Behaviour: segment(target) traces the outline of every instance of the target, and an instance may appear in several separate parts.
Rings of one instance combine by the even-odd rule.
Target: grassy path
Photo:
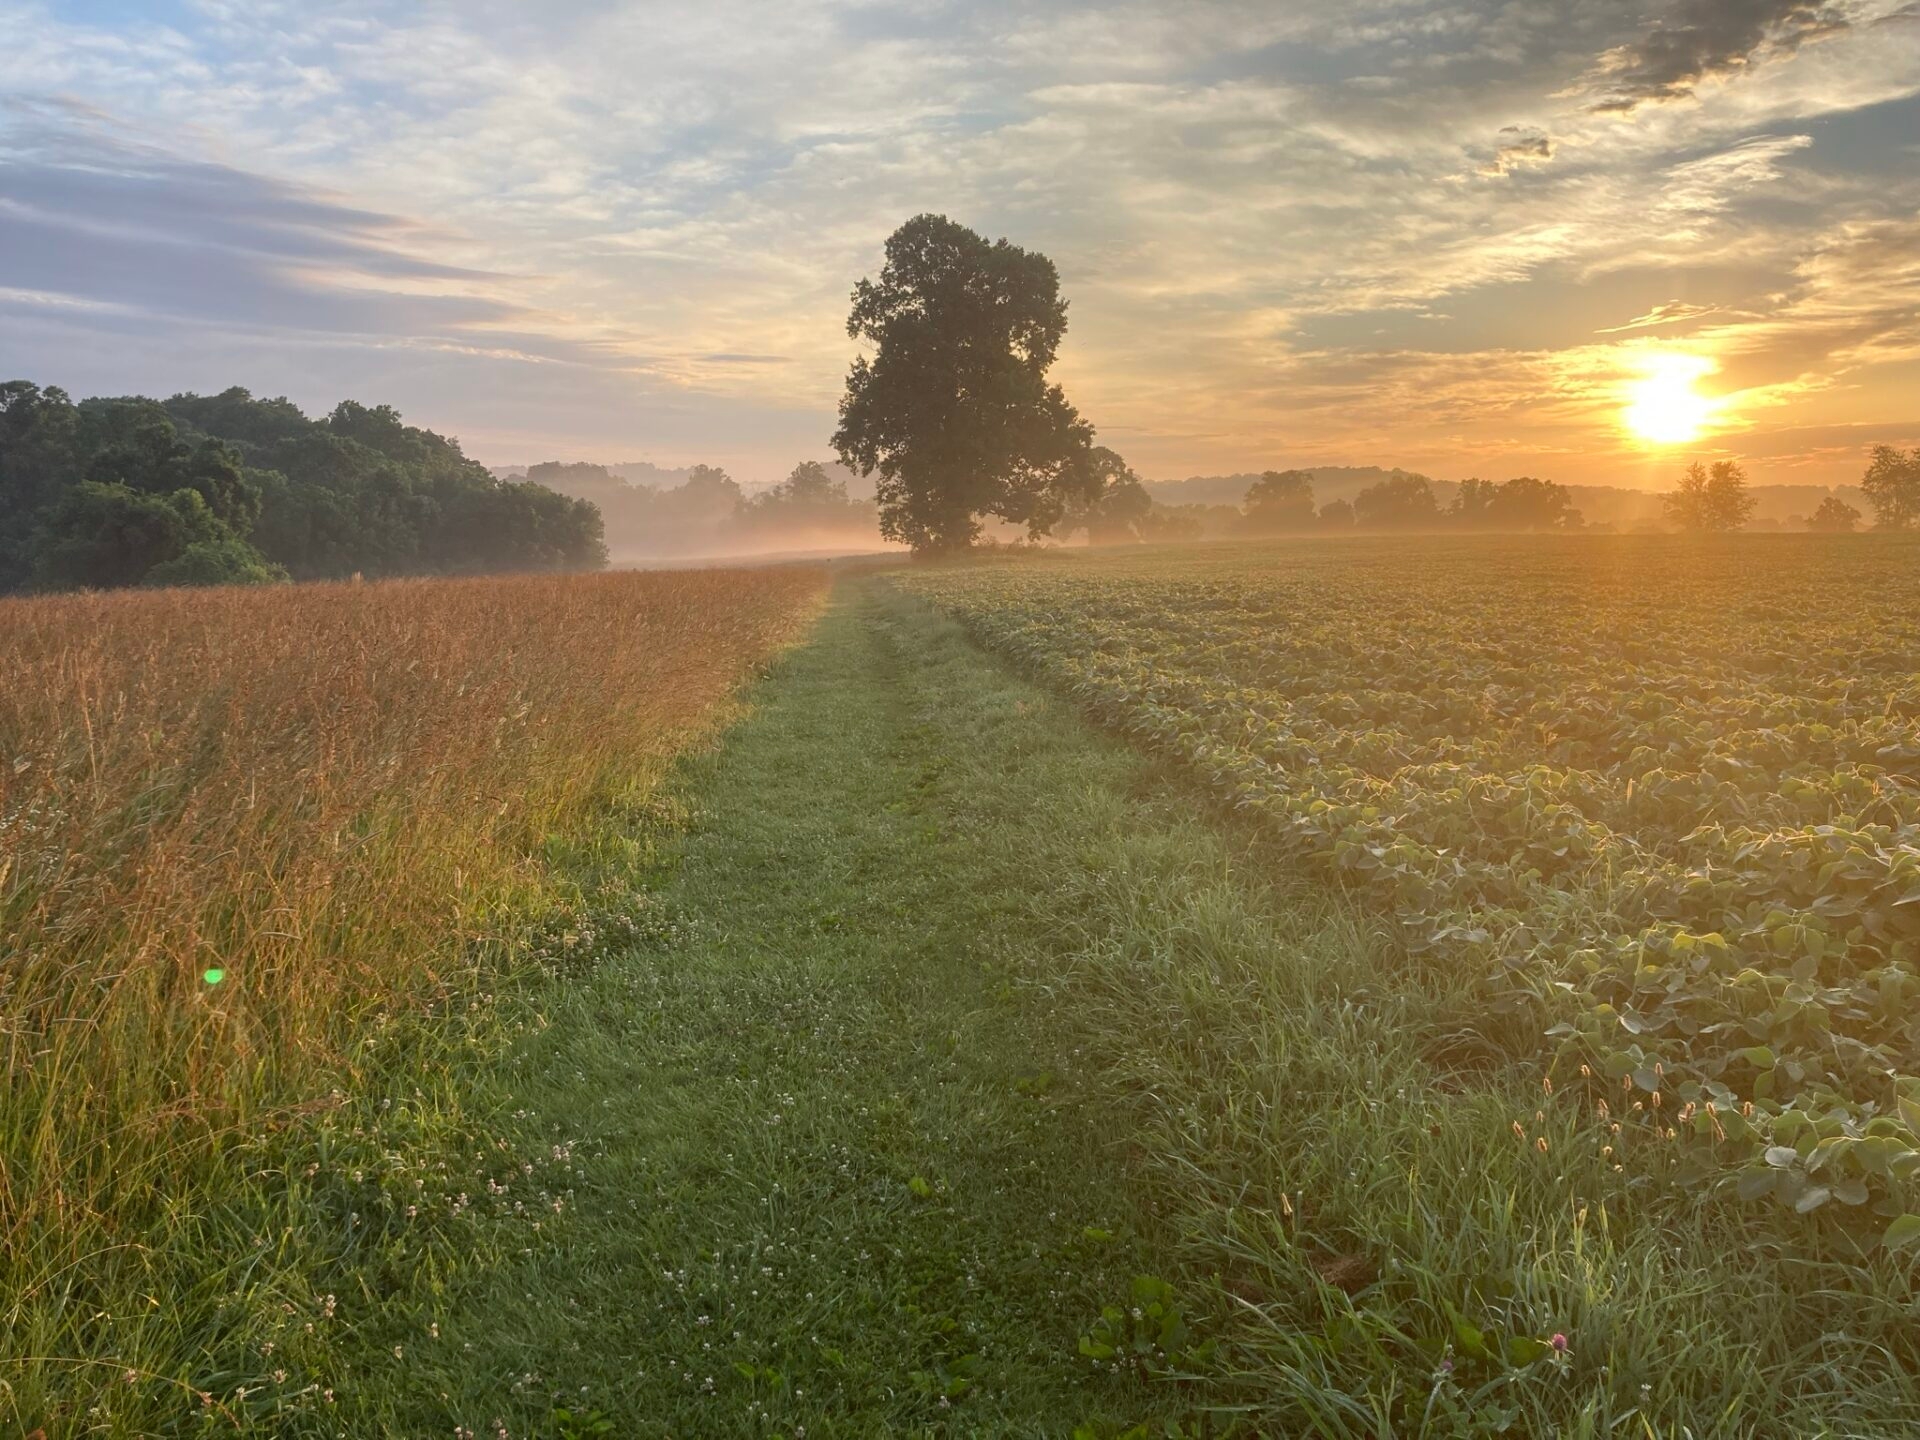
[[[718,751],[687,764],[671,799],[690,813],[658,825],[646,943],[569,986],[519,1060],[518,1115],[575,1166],[571,1198],[547,1238],[479,1284],[451,1283],[439,1336],[411,1361],[388,1421],[397,1433],[566,1433],[553,1407],[599,1412],[619,1435],[1065,1434],[1084,1421],[1112,1429],[1180,1411],[1186,1397],[1091,1364],[1076,1347],[1105,1302],[1125,1302],[1143,1258],[1115,1144],[1122,1118],[1077,1101],[1072,1033],[1038,990],[1009,983],[1012,956],[1028,961],[1060,936],[1040,855],[1073,843],[1056,805],[1036,801],[1122,778],[1140,763],[1059,716],[1032,690],[971,649],[951,625],[883,601],[858,582],[845,586],[813,642],[789,656]]]

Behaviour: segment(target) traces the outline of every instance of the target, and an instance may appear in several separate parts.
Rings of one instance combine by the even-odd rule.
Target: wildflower
[[[1549,1147],[1547,1137],[1541,1136],[1535,1140],[1535,1147],[1539,1152],[1543,1154],[1547,1152]]]
[[[1525,1140],[1525,1131],[1523,1125],[1519,1120],[1514,1120],[1511,1127],[1516,1139]]]
[[[1568,1337],[1563,1332],[1556,1332],[1551,1338],[1549,1342],[1555,1353],[1564,1354],[1570,1349]]]

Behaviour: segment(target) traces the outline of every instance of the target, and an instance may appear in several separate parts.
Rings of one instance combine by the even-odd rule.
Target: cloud
[[[1670,16],[1638,40],[1615,48],[1602,57],[1599,69],[1604,96],[1591,107],[1599,112],[1628,113],[1645,104],[1692,97],[1702,81],[1727,77],[1769,58],[1790,55],[1806,44],[1844,31],[1856,22],[1855,8],[1841,0],[1682,0]]]
[[[1620,325],[1596,329],[1596,334],[1615,334],[1673,324],[1700,318],[1717,313],[1719,307],[1708,305],[1699,305],[1678,301],[1659,304],[1651,310]]]
[[[1506,126],[1499,131],[1499,143],[1491,159],[1479,168],[1479,173],[1490,176],[1503,177],[1523,166],[1541,164],[1551,160],[1556,152],[1554,142],[1545,132],[1526,126]]]

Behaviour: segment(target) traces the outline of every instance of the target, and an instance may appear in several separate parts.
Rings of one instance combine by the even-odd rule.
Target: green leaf
[[[1777,1168],[1786,1168],[1795,1163],[1799,1157],[1798,1152],[1793,1146],[1775,1145],[1767,1148],[1764,1154],[1765,1161],[1770,1166]]]
[[[1907,1125],[1916,1135],[1920,1135],[1920,1101],[1906,1095],[1898,1095],[1897,1106],[1900,1115]]]
[[[1793,1208],[1799,1213],[1806,1214],[1825,1205],[1832,1195],[1832,1189],[1822,1186],[1808,1188],[1796,1201]]]
[[[1894,1220],[1885,1233],[1883,1243],[1890,1250],[1902,1250],[1920,1247],[1920,1214],[1905,1213]]]
[[[1741,1200],[1754,1201],[1772,1192],[1778,1179],[1778,1172],[1770,1169],[1757,1169],[1744,1172],[1737,1183],[1736,1192]]]
[[[1452,1322],[1456,1341],[1462,1352],[1472,1358],[1481,1359],[1490,1359],[1494,1358],[1487,1345],[1483,1332],[1471,1324],[1449,1303],[1446,1308]]]

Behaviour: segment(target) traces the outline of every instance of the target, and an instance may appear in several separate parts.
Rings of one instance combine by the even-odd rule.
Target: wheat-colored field
[[[134,1243],[142,1206],[195,1183],[198,1165],[221,1138],[328,1086],[349,1041],[378,1013],[431,1003],[474,974],[540,903],[543,842],[589,806],[645,784],[710,721],[738,681],[802,628],[825,589],[820,569],[765,569],[60,596],[0,602],[0,1050],[7,1078],[0,1100],[0,1245],[21,1295],[101,1247]]]

